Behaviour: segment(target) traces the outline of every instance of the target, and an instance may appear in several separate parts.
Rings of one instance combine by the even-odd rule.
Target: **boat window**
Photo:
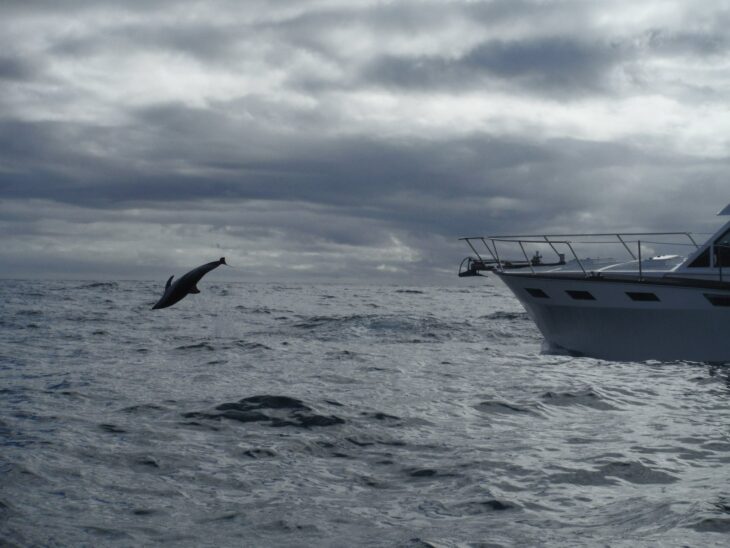
[[[571,290],[567,290],[566,293],[576,300],[595,300],[595,297],[590,293],[586,291]]]
[[[730,295],[708,294],[704,294],[708,301],[714,306],[726,307],[730,307]]]
[[[634,301],[642,301],[646,302],[651,301],[661,301],[654,293],[646,292],[627,292],[626,295]]]
[[[730,230],[728,230],[715,241],[715,266],[730,267]]]
[[[709,250],[705,249],[688,267],[710,267],[709,260]]]
[[[532,297],[539,298],[549,298],[549,296],[542,290],[538,288],[526,288],[526,290]]]

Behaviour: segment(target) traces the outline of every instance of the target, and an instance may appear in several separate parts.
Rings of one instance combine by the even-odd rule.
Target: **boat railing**
[[[642,245],[692,246],[696,251],[700,246],[693,236],[700,233],[682,232],[628,232],[626,233],[587,233],[565,234],[517,235],[482,236],[459,238],[467,243],[478,258],[468,264],[474,269],[471,274],[463,274],[459,275],[475,275],[476,271],[481,270],[528,268],[535,274],[535,267],[556,266],[565,265],[566,254],[559,251],[559,247],[567,251],[585,276],[591,275],[585,264],[586,259],[581,260],[575,250],[574,244],[620,244],[631,258],[631,261],[638,261],[639,279],[643,279],[642,252]],[[549,246],[558,258],[556,263],[542,263],[542,257],[538,252],[530,259],[524,244],[538,244]],[[516,244],[524,258],[516,261],[506,260],[504,254],[500,255],[499,243],[503,247],[507,244]],[[653,241],[657,237],[671,237],[678,240],[687,238],[688,242],[663,242]],[[478,252],[483,247],[490,256],[486,258]],[[713,244],[712,256],[715,256],[715,247],[730,247],[718,244]],[[591,238],[611,238],[611,241],[596,241]],[[722,281],[722,271],[720,267],[720,278]],[[592,240],[583,241],[587,238]]]

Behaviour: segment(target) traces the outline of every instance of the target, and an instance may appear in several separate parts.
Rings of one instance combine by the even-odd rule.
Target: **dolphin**
[[[168,307],[178,302],[189,294],[197,294],[201,291],[195,286],[202,278],[206,274],[221,265],[227,265],[224,256],[217,261],[210,262],[200,266],[192,270],[185,274],[173,283],[174,274],[167,281],[164,292],[161,298],[151,309],[160,309]]]

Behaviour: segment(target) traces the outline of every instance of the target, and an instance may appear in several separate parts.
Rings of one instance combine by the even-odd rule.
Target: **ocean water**
[[[217,283],[211,275],[200,284],[201,292],[164,311],[149,310],[162,291],[163,282],[2,281],[0,289],[0,546],[402,546],[406,547],[495,546],[727,546],[730,535],[730,370],[722,366],[685,363],[619,363],[543,353],[541,336],[514,298],[496,280],[467,280],[460,286],[443,288]]]

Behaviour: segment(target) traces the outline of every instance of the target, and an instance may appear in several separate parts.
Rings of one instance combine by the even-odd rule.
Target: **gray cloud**
[[[719,203],[727,202],[727,131],[730,121],[717,105],[730,89],[723,65],[728,45],[721,26],[728,14],[709,3],[701,15],[684,5],[682,18],[668,19],[659,6],[649,18],[631,17],[631,1],[611,7],[575,1],[409,2],[221,2],[212,7],[176,2],[74,2],[5,2],[0,9],[0,47],[9,52],[0,58],[0,231],[6,243],[0,253],[1,275],[21,275],[32,267],[60,275],[166,275],[157,263],[183,265],[222,251],[237,257],[250,275],[312,278],[388,275],[393,279],[441,279],[464,252],[454,238],[481,232],[635,229],[700,228]]]
[[[14,124],[3,127],[2,135],[13,135],[13,145],[0,143],[18,165],[18,171],[0,174],[0,185],[6,198],[52,200],[83,207],[114,208],[146,204],[162,210],[174,210],[178,203],[208,199],[239,202],[258,200],[318,204],[336,208],[349,218],[378,220],[414,232],[426,231],[444,236],[468,232],[495,196],[532,206],[523,211],[504,207],[508,223],[517,225],[536,212],[538,222],[545,222],[545,210],[588,209],[594,202],[612,202],[611,196],[626,172],[641,173],[659,164],[664,173],[701,160],[693,158],[647,152],[636,146],[565,139],[513,140],[486,134],[474,134],[448,140],[412,138],[405,142],[361,137],[312,139],[309,135],[260,134],[257,127],[249,135],[221,116],[202,110],[173,105],[140,111],[141,122],[122,129],[62,125]],[[127,147],[143,126],[145,139]],[[499,219],[502,212],[495,205],[490,215]],[[328,238],[338,242],[337,231],[328,230]],[[108,150],[108,156],[100,156],[98,150]],[[725,169],[723,162],[714,169]],[[352,241],[351,234],[341,241]]]
[[[142,20],[119,25],[111,28],[98,30],[92,29],[87,33],[62,36],[52,45],[52,53],[70,57],[79,57],[95,55],[103,52],[112,53],[122,50],[173,52],[186,55],[207,63],[220,64],[230,62],[239,52],[237,45],[248,43],[249,35],[256,31],[250,25],[233,23],[159,22]]]
[[[428,92],[434,88],[451,90],[489,86],[491,80],[501,81],[524,92],[538,94],[558,94],[563,97],[572,97],[608,91],[607,79],[610,73],[622,60],[626,60],[630,54],[616,45],[571,40],[560,37],[551,37],[535,40],[510,42],[496,41],[484,42],[457,58],[437,57],[433,56],[421,57],[386,56],[375,60],[364,73],[364,82],[375,82]]]
[[[665,55],[685,55],[701,57],[726,54],[730,45],[725,32],[669,32],[658,29],[647,33],[647,46],[654,53]]]
[[[34,64],[12,56],[4,55],[0,57],[0,80],[19,81],[24,81],[32,78],[37,74],[38,69]]]

